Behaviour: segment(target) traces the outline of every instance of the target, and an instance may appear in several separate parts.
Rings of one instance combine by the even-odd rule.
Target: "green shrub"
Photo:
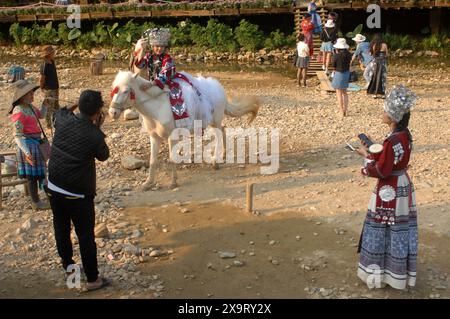
[[[10,27],[9,31],[9,35],[13,38],[15,45],[19,45],[22,44],[23,27],[18,24],[20,23],[13,23]]]
[[[185,46],[194,44],[190,36],[191,30],[192,25],[189,20],[185,20],[187,21],[182,21],[178,23],[176,27],[168,26],[170,28],[171,32],[171,45],[176,47],[177,46]]]
[[[60,23],[58,26],[58,30],[57,32],[58,36],[58,40],[57,40],[59,44],[68,45],[70,44],[70,42],[68,38],[69,32],[69,30],[66,23]]]
[[[388,33],[387,33],[383,35],[383,39],[386,44],[387,44],[389,49],[391,50],[404,49],[402,50],[409,49],[413,49],[413,50],[417,48],[417,41],[412,38],[408,35],[400,35]]]
[[[258,25],[252,24],[243,19],[240,22],[239,26],[234,30],[236,40],[239,45],[249,51],[254,51],[261,48],[264,43],[264,37],[263,33],[259,29]]]
[[[87,49],[91,48],[94,43],[95,43],[92,39],[91,32],[86,33],[82,34],[77,38],[76,44],[76,47],[79,49]]]
[[[39,44],[56,44],[58,41],[58,34],[57,30],[53,28],[53,25],[51,21],[44,26],[40,26],[36,24],[33,25],[33,41],[33,43],[35,39]],[[36,37],[34,37],[35,34]]]
[[[450,49],[450,45],[447,34],[434,34],[422,40],[420,44],[423,49],[426,50],[442,51],[448,53]]]
[[[281,33],[278,29],[275,31],[271,32],[264,42],[264,47],[270,50],[278,49],[281,48],[289,46],[294,46],[296,42],[295,39],[295,34],[291,34],[290,36],[286,36],[282,31]]]

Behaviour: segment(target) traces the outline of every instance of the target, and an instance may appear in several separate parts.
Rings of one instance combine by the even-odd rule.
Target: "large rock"
[[[37,224],[35,220],[31,218],[29,218],[21,225],[21,229],[24,231],[28,231],[31,230],[35,228]]]
[[[126,109],[124,113],[124,119],[127,120],[135,120],[139,118],[139,113],[133,110],[129,109]]]
[[[109,231],[106,225],[107,224],[101,223],[96,226],[94,230],[96,239],[97,238],[108,238],[109,236]]]
[[[435,51],[425,51],[424,54],[425,56],[432,57],[438,57],[439,55],[439,53]]]
[[[123,158],[122,158],[121,162],[122,166],[126,169],[131,170],[139,169],[145,165],[145,161],[134,156],[127,156]]]

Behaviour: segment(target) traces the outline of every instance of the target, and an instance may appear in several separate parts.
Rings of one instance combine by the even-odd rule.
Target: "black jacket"
[[[77,115],[64,108],[55,113],[54,118],[55,133],[53,141],[49,163],[49,180],[55,185],[69,192],[85,195],[87,197],[95,197],[96,181],[95,158],[101,161],[107,160],[109,156],[109,149],[105,142],[105,134],[85,116],[81,113]]]

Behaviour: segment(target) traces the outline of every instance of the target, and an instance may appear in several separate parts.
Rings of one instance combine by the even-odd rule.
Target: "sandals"
[[[49,210],[50,208],[50,206],[48,202],[45,202],[41,200],[37,202],[31,202],[32,209],[37,211],[40,210]]]
[[[86,292],[90,292],[98,290],[106,287],[110,285],[111,283],[111,281],[105,278],[99,277],[102,281],[101,285],[95,287],[89,288],[89,287],[87,284],[85,290]]]

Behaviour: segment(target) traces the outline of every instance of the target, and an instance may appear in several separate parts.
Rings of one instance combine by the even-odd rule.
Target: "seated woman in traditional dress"
[[[404,289],[408,286],[413,287],[416,281],[416,274],[418,243],[417,213],[414,188],[407,171],[412,149],[412,137],[408,127],[410,116],[410,110],[416,99],[415,94],[405,87],[400,85],[393,88],[385,100],[382,122],[388,126],[390,131],[383,143],[382,152],[375,154],[370,154],[365,146],[356,150],[361,156],[365,157],[365,164],[361,171],[364,176],[378,178],[377,184],[371,196],[359,246],[360,259],[357,274],[370,288],[381,288],[387,284],[396,289]]]
[[[167,85],[170,91],[169,95],[173,113],[174,113],[175,124],[183,123],[183,119],[189,118],[186,108],[179,83],[176,82],[175,79],[180,79],[192,85],[188,78],[182,74],[176,72],[176,68],[172,57],[168,54],[167,50],[170,40],[170,30],[166,28],[153,28],[144,32],[144,39],[140,39],[136,46],[137,50],[134,52],[135,60],[135,66],[140,69],[148,69],[148,79],[153,83],[141,86],[141,90],[148,90],[152,85],[156,85],[162,89]],[[142,54],[147,41],[152,46],[151,51]]]
[[[387,66],[388,48],[386,43],[382,39],[381,34],[376,34],[370,44],[370,51],[373,58],[372,73],[371,80],[367,89],[367,94],[372,94],[375,99],[380,95],[384,98],[385,93],[387,77]]]
[[[313,33],[318,33],[319,35],[322,31],[322,22],[320,17],[318,13],[317,14],[317,9],[316,0],[311,0],[311,1],[308,6],[308,13],[310,13],[312,18],[312,23],[314,24],[314,28]]]
[[[29,193],[33,209],[49,209],[49,203],[40,200],[38,192],[38,184],[43,187],[46,176],[46,164],[40,149],[43,131],[38,119],[45,119],[47,110],[43,103],[40,109],[35,108],[32,104],[34,100],[34,92],[40,87],[27,80],[20,80],[11,84],[14,91],[12,102],[12,106],[9,112],[14,129],[14,139],[17,146],[18,170],[18,174],[20,178],[27,179]]]
[[[165,84],[169,85],[173,84],[172,80],[176,72],[175,65],[171,56],[166,52],[170,39],[170,29],[154,28],[154,29],[150,29],[144,32],[144,38],[139,40],[136,47],[138,48],[134,53],[135,56],[143,56],[139,59],[135,59],[135,66],[141,69],[148,69],[148,79],[163,90]],[[147,51],[144,55],[140,54],[142,49],[143,51],[146,43],[151,44],[151,51]],[[149,88],[144,86],[144,90]]]

